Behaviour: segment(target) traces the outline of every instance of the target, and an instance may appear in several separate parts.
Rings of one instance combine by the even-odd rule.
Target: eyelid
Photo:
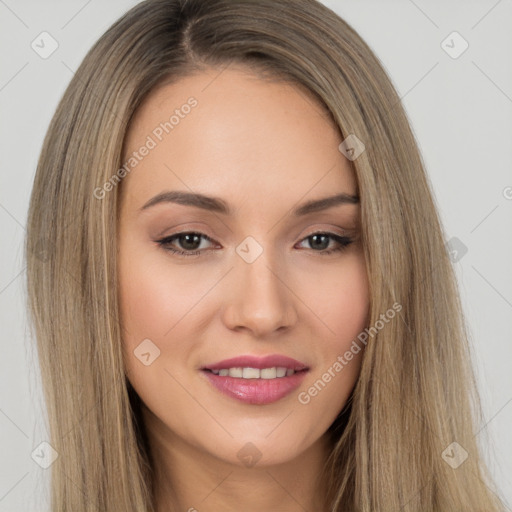
[[[329,234],[344,238],[350,239],[353,242],[359,239],[360,234],[358,227],[344,228],[332,224],[326,225],[324,224],[323,226],[316,228],[309,228],[301,233],[298,237],[301,243],[304,239],[317,234]]]
[[[155,240],[167,238],[176,235],[190,233],[199,233],[208,236],[209,228],[207,223],[197,222],[182,222],[174,225],[165,227],[165,229],[160,230],[153,235]],[[174,230],[180,230],[175,232]],[[166,234],[170,232],[172,234]]]
[[[325,228],[315,228],[312,230],[307,230],[305,235],[299,235],[303,238],[311,236],[315,234],[324,233],[331,233],[340,236],[350,236],[351,231],[343,229],[338,227],[332,226]]]

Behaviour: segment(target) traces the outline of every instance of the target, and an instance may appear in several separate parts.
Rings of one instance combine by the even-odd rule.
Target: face
[[[219,74],[219,70],[206,71],[154,90],[137,112],[126,139],[124,162],[136,157],[136,163],[123,179],[119,225],[119,296],[124,333],[123,346],[127,377],[145,405],[145,422],[151,433],[232,464],[243,465],[252,455],[260,466],[289,462],[320,441],[343,407],[358,377],[362,352],[353,353],[350,361],[343,357],[366,324],[369,303],[368,284],[359,233],[359,209],[356,180],[348,161],[338,149],[343,138],[308,92],[289,84],[264,82],[243,69],[231,67]],[[303,206],[332,196],[341,196],[328,204]]]

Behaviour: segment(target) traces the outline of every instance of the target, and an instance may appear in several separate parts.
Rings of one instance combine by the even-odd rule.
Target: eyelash
[[[193,231],[185,231],[155,241],[167,251],[177,255],[185,257],[198,256],[202,253],[213,250],[214,249],[207,249],[192,251],[184,251],[176,249],[170,245],[176,239],[184,235],[197,235],[210,242],[214,242],[210,237],[202,233]],[[312,251],[325,256],[341,252],[347,248],[354,240],[346,236],[342,236],[334,233],[322,231],[318,231],[311,234],[300,241],[302,242],[316,235],[322,235],[330,237],[339,244],[336,248],[317,251],[312,249]]]

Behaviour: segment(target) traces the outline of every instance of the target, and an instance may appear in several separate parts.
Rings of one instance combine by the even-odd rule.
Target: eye
[[[214,242],[211,238],[204,234],[196,232],[185,232],[179,233],[164,238],[157,241],[164,249],[180,256],[195,256],[200,254],[206,250],[208,250],[201,246],[201,241],[203,239],[209,242]],[[173,245],[175,241],[179,243],[183,250],[180,249]]]
[[[328,232],[316,232],[303,239],[302,243],[308,241],[314,252],[317,252],[322,255],[327,255],[342,251],[353,242],[352,238]],[[335,243],[334,247],[329,248],[330,242],[332,239]]]

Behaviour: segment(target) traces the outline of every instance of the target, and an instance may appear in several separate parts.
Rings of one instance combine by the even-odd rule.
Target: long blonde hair
[[[74,75],[51,121],[39,160],[29,210],[26,251],[29,307],[36,337],[49,420],[50,442],[60,455],[51,468],[52,511],[153,511],[153,467],[140,415],[140,402],[124,374],[121,346],[123,330],[119,320],[116,259],[117,213],[122,182],[100,200],[93,191],[108,181],[122,165],[123,144],[134,113],[152,89],[208,67],[223,68],[231,63],[248,65],[256,74],[304,86],[323,104],[344,137],[354,133],[367,148],[353,163],[360,193],[362,236],[371,292],[370,326],[396,301],[403,306],[399,318],[368,341],[358,382],[346,407],[329,430],[333,447],[322,476],[328,484],[331,511],[497,511],[500,503],[492,491],[475,439],[479,405],[469,357],[467,337],[453,271],[444,244],[444,236],[417,146],[400,100],[381,64],[355,30],[325,6],[313,0],[146,0],[125,13],[93,46]],[[450,445],[466,451],[469,457],[456,469],[441,456]]]

